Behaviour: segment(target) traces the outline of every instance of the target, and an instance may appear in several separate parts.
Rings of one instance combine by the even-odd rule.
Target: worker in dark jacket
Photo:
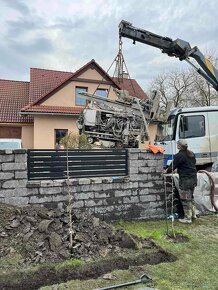
[[[196,217],[194,199],[193,195],[194,189],[197,184],[197,178],[196,161],[194,153],[188,149],[187,141],[184,139],[180,139],[177,143],[177,147],[179,151],[175,156],[170,166],[166,169],[164,173],[172,173],[176,168],[179,175],[179,193],[180,197],[183,207],[185,215],[183,219],[179,219],[180,222],[185,223],[191,223],[193,218],[194,220]]]

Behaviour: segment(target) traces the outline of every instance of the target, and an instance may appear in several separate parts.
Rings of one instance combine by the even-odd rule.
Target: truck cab
[[[195,153],[197,166],[202,167],[206,167],[214,162],[218,154],[218,106],[212,106],[210,107],[179,108],[173,109],[169,115],[168,120],[166,124],[162,125],[162,138],[160,138],[156,144],[163,147],[165,149],[164,156],[164,167],[169,166],[174,156],[178,152],[176,144],[179,139],[186,139],[188,143],[188,148]]]

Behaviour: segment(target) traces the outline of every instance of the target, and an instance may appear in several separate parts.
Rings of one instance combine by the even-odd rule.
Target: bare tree
[[[168,73],[164,73],[157,76],[151,83],[149,87],[149,91],[156,90],[160,93],[161,97],[161,101],[162,109],[166,108],[168,102],[172,102],[174,107],[184,107],[205,106],[218,105],[218,92],[200,75],[193,69],[186,69],[179,71],[173,71]],[[213,50],[213,52],[210,52],[209,57],[208,57],[216,68],[218,65],[218,57]]]
[[[157,76],[152,82],[150,86],[149,91],[153,90],[157,90],[160,93],[161,97],[161,105],[163,109],[166,108],[168,103],[172,102],[174,107],[182,107],[187,103],[188,95],[190,88],[193,83],[193,78],[190,78],[186,71],[173,71],[167,74],[165,73]]]
[[[206,106],[217,105],[218,103],[218,92],[201,76],[193,69],[190,70],[190,75],[192,75],[193,80],[194,80],[192,88],[192,93],[194,94],[192,106]],[[212,64],[216,67],[218,66],[218,57],[215,52],[216,51],[211,51],[208,53],[208,57]]]

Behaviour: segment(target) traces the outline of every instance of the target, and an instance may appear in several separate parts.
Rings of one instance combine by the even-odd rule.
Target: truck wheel
[[[87,141],[89,144],[93,144],[94,142],[94,138],[90,137],[89,138],[88,136]]]

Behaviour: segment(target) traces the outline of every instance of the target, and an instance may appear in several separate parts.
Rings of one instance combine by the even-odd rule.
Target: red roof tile
[[[54,106],[49,106],[37,105],[33,105],[35,106],[26,107],[25,110],[21,110],[26,112],[41,113],[49,113],[66,114],[79,115],[82,111],[85,108],[83,107],[78,107],[80,106],[72,107]]]
[[[94,59],[92,59],[92,60],[83,66],[78,70],[74,73],[70,72],[55,71],[42,69],[31,69],[30,90],[30,103],[32,103],[32,105],[39,104],[49,95],[56,89],[65,84],[69,79],[78,77],[78,76],[91,67],[91,68],[95,68],[102,76],[103,77],[109,80],[115,86],[119,88],[119,85],[96,63]],[[44,72],[39,72],[42,71]]]
[[[65,80],[70,78],[73,74],[72,72],[66,72],[51,70],[41,69],[35,68],[31,68],[30,71],[30,82],[29,99],[29,103],[35,102],[39,100],[41,97],[45,95],[52,90],[62,84]]]
[[[28,116],[20,116],[18,113],[20,112],[21,108],[28,104],[29,90],[29,82],[18,81],[6,80],[0,80],[0,122],[9,123],[32,122],[32,118]]]
[[[118,78],[114,77],[114,81],[123,89],[128,91],[131,96],[136,97],[140,99],[148,99],[148,96],[146,94],[139,85],[135,79],[130,79],[124,78],[120,80]]]

